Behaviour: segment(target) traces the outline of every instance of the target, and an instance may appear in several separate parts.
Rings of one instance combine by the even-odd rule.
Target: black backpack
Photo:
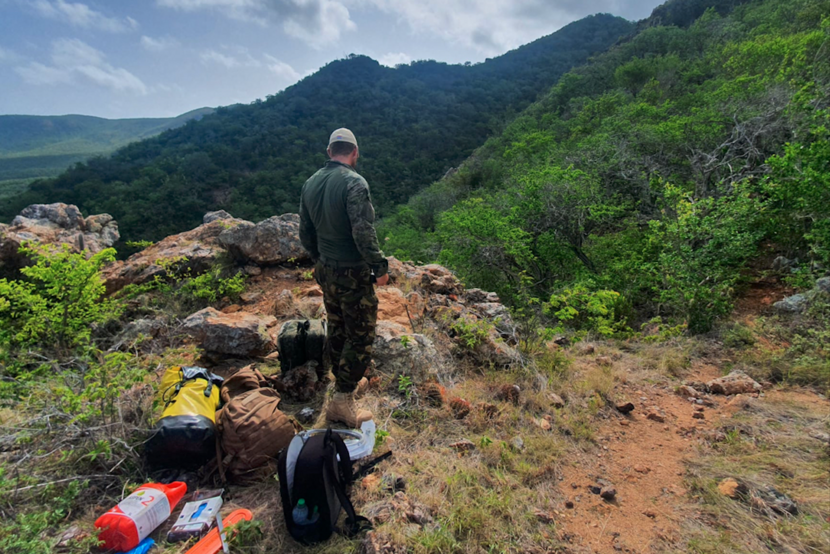
[[[278,465],[281,498],[286,526],[292,537],[301,543],[310,544],[327,540],[335,530],[341,508],[347,513],[346,528],[342,531],[344,535],[351,537],[363,530],[371,528],[370,520],[357,515],[345,489],[355,480],[348,449],[341,436],[329,429],[325,432],[308,435],[301,433],[280,454]],[[294,521],[293,511],[300,499],[304,500],[310,515],[316,513],[320,516],[314,523],[299,525]]]
[[[318,368],[322,368],[327,329],[324,320],[291,320],[284,323],[278,334],[278,347],[280,358],[281,371],[285,373],[312,360],[318,362]]]

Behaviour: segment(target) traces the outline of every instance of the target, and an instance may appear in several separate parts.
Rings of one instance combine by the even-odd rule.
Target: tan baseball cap
[[[341,128],[336,130],[332,133],[330,137],[329,146],[336,142],[344,142],[352,144],[357,147],[357,142],[353,132],[346,128]]]

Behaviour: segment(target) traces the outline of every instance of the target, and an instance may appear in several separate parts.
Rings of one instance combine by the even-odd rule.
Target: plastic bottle
[[[309,516],[308,507],[305,502],[305,500],[300,498],[292,512],[292,517],[295,524],[301,526],[310,525],[316,522],[319,518],[319,514],[316,506],[310,518]]]
[[[174,482],[168,485],[160,484],[147,484],[143,485],[95,521],[95,528],[101,529],[99,539],[104,542],[103,548],[123,552],[133,549],[164,521],[169,517],[175,507],[188,490],[185,482]]]

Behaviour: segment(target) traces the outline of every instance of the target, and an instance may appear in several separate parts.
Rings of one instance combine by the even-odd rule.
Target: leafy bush
[[[665,191],[667,217],[650,222],[649,241],[660,251],[657,260],[648,266],[653,276],[654,289],[667,312],[679,314],[686,319],[690,332],[697,333],[709,331],[715,320],[731,311],[734,288],[740,276],[740,272],[746,261],[756,253],[757,245],[764,232],[758,220],[764,206],[747,188],[736,185],[731,192],[722,196],[696,199],[667,183]]]
[[[78,347],[89,343],[92,325],[103,323],[118,316],[122,309],[120,302],[104,298],[105,288],[99,271],[104,264],[115,259],[115,250],[106,249],[88,258],[82,253],[72,253],[68,244],[59,249],[29,244],[19,251],[34,260],[34,265],[20,269],[25,279],[17,280],[0,279],[0,342],[16,348],[38,344],[48,347],[56,345],[61,348]]]
[[[577,330],[594,332],[604,337],[609,337],[626,334],[631,331],[626,322],[623,312],[624,300],[618,292],[607,290],[590,291],[585,285],[577,285],[572,288],[567,288],[560,294],[554,294],[543,308],[546,314],[555,318],[559,323],[558,331],[564,330],[566,326]]]

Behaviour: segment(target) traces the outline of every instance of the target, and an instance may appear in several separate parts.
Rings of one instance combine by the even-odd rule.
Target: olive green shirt
[[[315,261],[322,257],[324,261],[341,262],[347,264],[364,262],[370,266],[377,278],[388,272],[388,263],[379,247],[377,236],[373,225],[375,216],[367,181],[351,167],[340,162],[330,160],[326,165],[307,180],[302,189],[300,203],[300,240]]]

